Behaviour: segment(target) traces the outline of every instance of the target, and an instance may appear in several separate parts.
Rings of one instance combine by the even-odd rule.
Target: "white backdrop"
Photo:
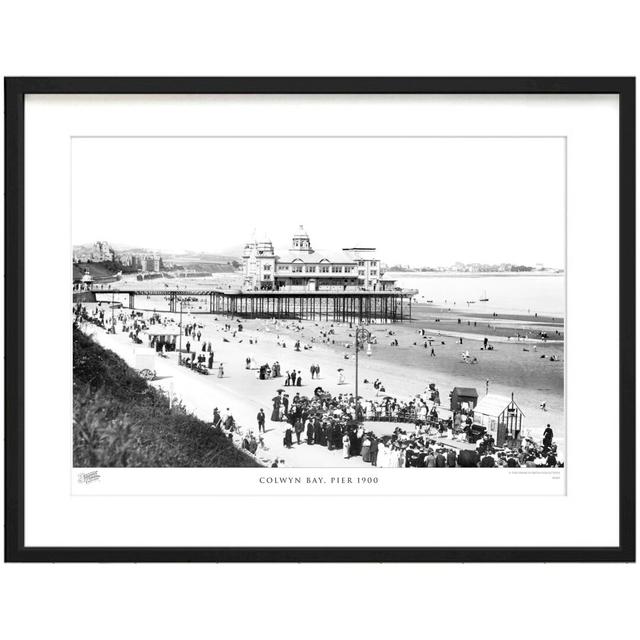
[[[91,9],[76,1],[8,3],[1,16],[0,59],[4,75],[513,75],[636,75],[640,69],[637,39],[637,3],[622,0],[589,2],[543,0],[534,6],[503,1],[443,3],[439,2],[351,2],[329,0],[304,8],[300,2],[139,2],[117,1]],[[506,637],[515,631],[525,638],[574,635],[586,638],[620,634],[635,627],[638,566],[359,566],[355,567],[119,566],[56,566],[3,566],[0,570],[3,622],[13,637],[84,638],[138,637],[249,636],[325,638],[329,633],[345,636],[357,633],[386,638],[401,634],[406,620],[410,629],[453,635],[470,623],[479,637]],[[309,611],[303,598],[318,599],[334,591],[352,593],[373,612],[346,606],[327,612]],[[487,602],[498,594],[502,607],[495,617],[484,615]],[[470,593],[487,596],[472,603],[461,604],[461,596]]]

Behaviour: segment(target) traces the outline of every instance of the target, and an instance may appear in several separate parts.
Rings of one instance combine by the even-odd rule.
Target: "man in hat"
[[[259,433],[264,432],[265,432],[265,414],[262,408],[261,407],[257,415],[257,418]]]
[[[552,443],[553,437],[553,430],[548,423],[543,433],[543,446],[545,449],[550,448]]]
[[[311,419],[312,418],[308,418],[306,424],[306,428],[307,444],[309,445],[313,445],[314,443],[314,430],[313,423]]]
[[[326,429],[326,433],[327,445],[329,450],[334,450],[334,425],[332,420],[330,419],[327,425]]]
[[[304,429],[303,421],[302,420],[301,416],[298,416],[296,420],[295,419],[294,430],[295,428],[296,441],[299,446],[300,443],[300,437]]]
[[[454,450],[452,449],[448,449],[446,459],[448,467],[452,468],[456,467],[456,454]]]
[[[313,419],[313,433],[314,443],[322,445],[321,421],[317,414]]]

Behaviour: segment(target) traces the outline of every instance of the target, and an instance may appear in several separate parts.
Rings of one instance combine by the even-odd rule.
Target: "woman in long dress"
[[[349,434],[345,433],[342,439],[343,445],[343,457],[347,460],[350,456],[350,439]]]
[[[368,436],[365,437],[362,443],[362,447],[361,452],[363,461],[369,463],[371,462],[371,458],[370,453],[371,442]]]
[[[339,371],[338,374],[338,384],[340,385],[344,384],[345,380],[344,374],[343,371]]]
[[[388,452],[386,444],[382,441],[379,441],[378,445],[377,464],[376,466],[381,467],[387,467],[387,454]]]
[[[288,425],[285,431],[284,440],[284,444],[287,448],[291,448],[292,444],[292,432],[291,425]]]
[[[273,405],[273,409],[271,417],[271,421],[280,421],[281,418],[280,413],[280,407],[281,399],[279,395],[272,399]]]

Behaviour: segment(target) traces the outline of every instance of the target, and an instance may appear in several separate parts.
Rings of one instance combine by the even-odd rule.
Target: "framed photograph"
[[[6,368],[6,560],[11,561],[215,561],[358,562],[635,561],[635,80],[631,78],[7,78],[5,82]]]

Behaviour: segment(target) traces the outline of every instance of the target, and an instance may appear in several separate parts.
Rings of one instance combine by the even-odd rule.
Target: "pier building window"
[[[308,266],[306,270],[309,273],[315,273],[316,271],[316,267],[314,266]]]
[[[321,266],[320,268],[320,272],[324,273],[328,273],[329,271],[329,267],[327,266]]]
[[[343,270],[341,266],[332,266],[330,270],[334,273],[342,273]]]
[[[297,273],[301,273],[303,269],[302,266],[303,265],[296,265],[292,267],[292,272]]]
[[[263,264],[263,269],[266,271],[270,271],[271,269],[271,265],[265,264],[264,266]]]

